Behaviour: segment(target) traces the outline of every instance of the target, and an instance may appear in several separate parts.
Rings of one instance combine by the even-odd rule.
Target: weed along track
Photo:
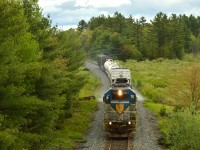
[[[132,147],[132,139],[128,137],[124,138],[108,138],[106,144],[105,150],[133,150]]]

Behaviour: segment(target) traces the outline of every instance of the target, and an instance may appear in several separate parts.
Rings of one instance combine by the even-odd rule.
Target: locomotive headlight
[[[122,90],[118,90],[118,96],[122,96]]]
[[[128,121],[129,126],[131,123],[131,121]]]
[[[112,123],[113,122],[109,121],[109,125],[112,125]]]

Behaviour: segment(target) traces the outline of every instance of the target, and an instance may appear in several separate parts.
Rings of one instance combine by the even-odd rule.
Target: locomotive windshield
[[[127,91],[119,90],[115,90],[113,91],[112,92],[112,102],[128,102],[128,92]]]

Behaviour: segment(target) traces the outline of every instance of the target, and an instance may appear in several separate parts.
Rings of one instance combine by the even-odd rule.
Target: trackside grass
[[[86,142],[81,139],[84,137],[85,133],[89,127],[91,120],[92,120],[94,111],[97,109],[97,104],[98,104],[97,100],[91,99],[93,100],[75,100],[73,106],[72,113],[72,117],[66,119],[62,128],[56,131],[51,135],[53,135],[51,143],[48,144],[48,149],[54,150],[61,149],[71,149],[75,146],[77,142]],[[98,87],[100,84],[100,82],[98,78],[89,72],[87,71],[82,71],[81,74],[85,75],[87,78],[87,82],[81,90],[80,92],[80,96],[78,97],[84,97],[92,95],[94,95],[95,91]]]
[[[82,71],[81,74],[85,76],[86,78],[87,76],[87,84],[85,84],[83,88],[80,90],[79,97],[84,97],[88,96],[95,95],[95,91],[99,88],[101,83],[100,84],[100,79],[96,77],[96,76],[92,74],[87,71]]]
[[[158,59],[151,61],[145,60],[147,61],[138,62],[133,60],[129,60],[123,64],[131,70],[132,74],[132,80],[135,85],[142,93],[146,98],[145,105],[148,109],[152,110],[155,115],[157,116],[158,120],[159,127],[163,137],[159,142],[164,145],[166,149],[179,150],[187,149],[188,150],[200,150],[200,118],[199,114],[195,115],[191,115],[191,113],[184,111],[178,107],[176,107],[176,102],[171,96],[173,89],[170,89],[170,84],[174,85],[176,86],[173,80],[180,80],[175,78],[177,74],[181,75],[181,70],[185,69],[192,64],[189,61],[189,55],[187,59],[187,61]]]
[[[157,117],[161,116],[165,116],[173,112],[174,107],[172,106],[167,105],[165,104],[157,103],[146,101],[144,102],[146,103],[144,103],[147,108],[153,111],[154,115],[158,116]]]

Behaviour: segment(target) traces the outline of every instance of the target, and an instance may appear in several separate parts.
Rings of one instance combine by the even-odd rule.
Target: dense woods
[[[37,0],[0,0],[0,64],[0,149],[44,149],[41,147],[50,141],[52,130],[59,129],[65,118],[71,116],[70,108],[72,108],[73,100],[76,99],[80,88],[84,85],[84,75],[78,74],[80,66],[82,66],[85,58],[85,53],[82,49],[82,44],[79,34],[73,30],[64,31],[60,31],[55,27],[51,27],[51,21],[49,16],[44,17],[37,3]]]
[[[119,59],[123,60],[130,59],[143,60],[148,59],[150,60],[162,57],[162,58],[177,59],[182,59],[185,53],[192,53],[195,55],[199,53],[200,41],[200,17],[181,15],[172,14],[169,16],[161,12],[157,13],[153,20],[148,23],[144,16],[137,20],[133,16],[127,17],[123,16],[121,13],[117,12],[112,16],[107,16],[101,15],[97,17],[93,17],[87,22],[81,20],[78,25],[78,29],[86,35],[86,39],[91,39],[90,45],[87,49],[88,53],[93,56],[96,54],[102,53],[113,56]]]

